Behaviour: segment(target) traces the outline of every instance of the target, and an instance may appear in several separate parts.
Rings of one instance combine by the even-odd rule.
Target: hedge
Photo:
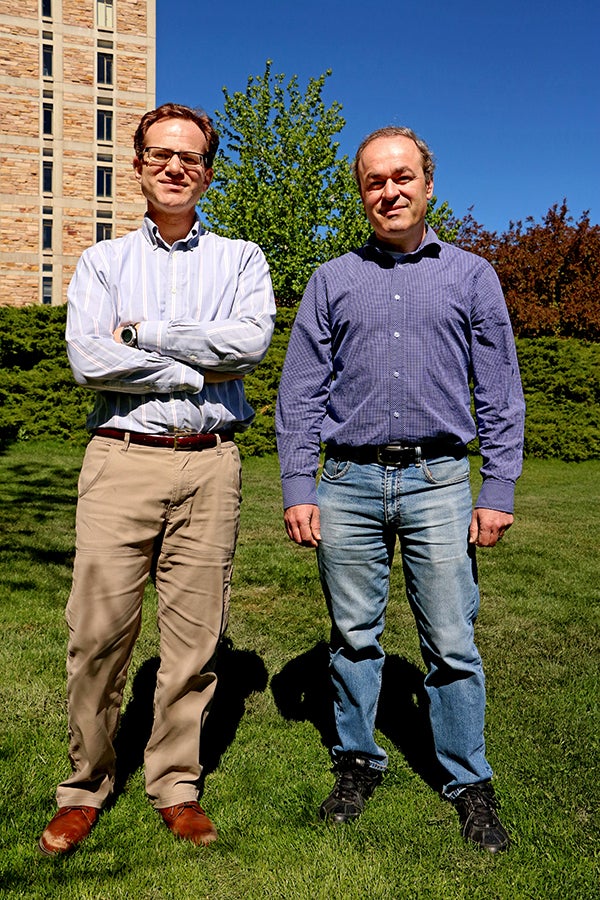
[[[87,440],[85,419],[93,401],[92,392],[75,385],[67,362],[64,339],[66,307],[31,306],[23,308],[0,307],[0,447],[11,442],[43,437],[57,438],[83,445]],[[516,340],[527,406],[525,453],[529,456],[577,461],[600,458],[600,344],[583,342],[574,338],[531,338]],[[275,451],[274,418],[276,394],[290,328],[295,314],[295,309],[280,308],[273,340],[265,362],[245,381],[247,397],[256,411],[256,419],[251,429],[238,438],[242,455],[262,455]]]

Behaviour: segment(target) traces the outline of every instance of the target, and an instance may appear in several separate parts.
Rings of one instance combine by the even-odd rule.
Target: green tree
[[[224,86],[224,113],[216,112],[216,125],[224,144],[217,157],[213,184],[203,203],[203,213],[210,225],[226,236],[254,241],[262,247],[270,263],[276,296],[281,303],[291,304],[299,299],[312,272],[327,256],[327,246],[332,234],[348,230],[346,218],[356,219],[357,200],[346,160],[337,159],[339,143],[333,139],[345,125],[338,102],[327,108],[322,98],[322,91],[329,72],[316,79],[311,79],[303,95],[295,75],[284,85],[285,75],[272,75],[271,61],[267,61],[264,75],[249,77],[245,92],[230,93]]]
[[[428,210],[426,218],[428,223],[442,241],[453,243],[455,240],[460,228],[460,221],[454,215],[452,210],[445,200],[438,206],[437,198],[434,194],[429,203]]]
[[[223,140],[216,160],[214,181],[203,202],[203,215],[210,226],[225,236],[255,241],[262,247],[270,264],[276,297],[281,305],[293,305],[301,296],[309,278],[317,266],[329,259],[364,243],[370,231],[347,157],[338,157],[339,143],[336,139],[345,124],[339,102],[326,107],[321,94],[330,71],[309,82],[303,94],[294,75],[287,83],[284,74],[272,74],[272,62],[267,60],[264,75],[249,77],[245,92],[230,93],[224,86],[224,111],[215,113],[216,126]],[[453,239],[458,225],[446,203],[437,208],[433,199],[429,219],[443,239]]]

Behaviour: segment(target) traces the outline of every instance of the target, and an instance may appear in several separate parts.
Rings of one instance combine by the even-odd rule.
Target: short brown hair
[[[360,189],[360,176],[358,170],[359,163],[363,153],[367,146],[373,141],[379,138],[388,137],[406,137],[413,141],[417,147],[421,155],[422,165],[426,183],[428,184],[432,181],[435,168],[435,161],[432,152],[428,146],[412,129],[402,126],[386,126],[371,133],[364,138],[357,151],[351,166],[352,173]]]
[[[141,160],[145,144],[145,140],[148,129],[157,122],[166,119],[180,118],[189,120],[196,124],[206,138],[208,149],[206,153],[206,167],[211,169],[219,144],[219,136],[214,127],[211,119],[203,109],[194,109],[177,103],[166,103],[144,114],[136,130],[134,137],[134,147],[137,158]]]

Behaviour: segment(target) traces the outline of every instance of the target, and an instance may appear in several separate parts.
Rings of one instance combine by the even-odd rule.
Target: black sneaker
[[[496,853],[508,849],[510,842],[508,834],[496,814],[499,804],[491,783],[486,783],[467,785],[457,797],[451,801],[457,810],[462,826],[461,833],[465,839],[492,853]]]
[[[334,766],[333,770],[337,775],[336,783],[331,793],[322,803],[319,812],[320,818],[336,824],[358,819],[364,808],[366,802],[382,779],[382,771],[372,767],[366,758],[347,752]]]

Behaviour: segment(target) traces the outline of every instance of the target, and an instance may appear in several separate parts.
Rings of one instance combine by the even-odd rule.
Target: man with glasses
[[[514,488],[521,467],[524,405],[512,332],[501,288],[489,263],[439,239],[426,223],[427,205],[433,194],[433,160],[429,147],[408,128],[388,127],[367,136],[357,151],[353,170],[373,233],[366,245],[320,267],[309,283],[295,320],[280,384],[277,424],[287,535],[300,545],[317,548],[319,571],[332,622],[330,658],[338,739],[332,753],[337,782],[319,810],[322,818],[336,824],[356,820],[384,773],[389,759],[374,734],[384,658],[381,644],[395,544],[399,538],[408,598],[415,617],[426,671],[425,686],[443,796],[457,807],[464,838],[494,854],[509,847],[509,838],[499,818],[484,741],[485,678],[473,633],[479,602],[475,547],[493,547],[512,524]],[[472,510],[467,444],[477,435],[470,405],[471,384],[483,463],[481,492]],[[321,441],[327,446],[322,474],[316,487]]]
[[[68,290],[67,352],[77,382],[96,391],[96,403],[87,423],[92,435],[80,475],[73,582],[66,613],[69,630],[67,670],[71,775],[57,787],[58,810],[38,843],[44,854],[59,855],[75,849],[88,835],[113,794],[115,775],[114,742],[129,662],[140,629],[142,597],[150,573],[157,588],[160,649],[152,732],[145,750],[146,792],[174,835],[204,845],[216,840],[217,831],[198,803],[201,729],[216,687],[214,658],[227,621],[232,564],[239,524],[240,461],[233,435],[249,426],[254,415],[244,396],[243,377],[260,363],[268,348],[274,323],[274,300],[266,259],[256,244],[223,238],[202,229],[196,207],[213,178],[212,166],[219,139],[207,114],[169,103],[145,114],[135,132],[133,170],[148,204],[142,228],[121,238],[99,243],[84,252]]]

